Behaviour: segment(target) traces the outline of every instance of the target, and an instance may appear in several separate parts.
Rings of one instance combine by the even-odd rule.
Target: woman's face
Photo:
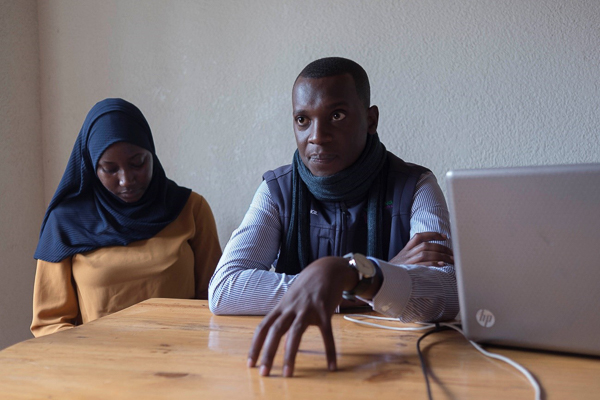
[[[99,179],[105,188],[123,201],[130,203],[135,202],[141,199],[148,187],[152,179],[153,169],[153,160],[152,153],[145,149],[135,145],[125,142],[117,142],[106,149],[98,161],[96,172]]]

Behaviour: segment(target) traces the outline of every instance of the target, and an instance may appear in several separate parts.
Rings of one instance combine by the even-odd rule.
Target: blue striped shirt
[[[209,285],[209,307],[214,314],[227,315],[265,315],[275,307],[297,276],[274,272],[272,267],[278,255],[283,229],[280,221],[278,209],[271,197],[267,184],[262,181],[241,224],[232,234]],[[396,317],[406,322],[447,320],[454,318],[458,311],[458,299],[453,265],[438,266],[395,265],[388,262],[371,258],[381,268],[384,278],[380,290],[369,304],[377,311],[389,316]],[[415,233],[432,231],[446,234],[449,239],[441,243],[451,248],[448,208],[442,192],[434,175],[428,172],[421,176],[416,186],[411,212],[411,238]]]

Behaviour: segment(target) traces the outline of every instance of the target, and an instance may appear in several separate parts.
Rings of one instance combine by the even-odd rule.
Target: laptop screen
[[[450,171],[447,175],[450,215],[463,328],[470,339],[480,342],[600,355],[600,311],[600,164],[545,166]]]

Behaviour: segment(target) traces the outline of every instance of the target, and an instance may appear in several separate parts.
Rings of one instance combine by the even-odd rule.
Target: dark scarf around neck
[[[359,158],[352,166],[331,176],[321,177],[314,176],[302,161],[298,151],[295,152],[292,167],[292,206],[289,226],[284,238],[276,270],[290,274],[297,274],[308,265],[310,256],[310,194],[320,201],[343,202],[347,204],[355,204],[367,196],[367,204],[368,238],[367,255],[381,258],[383,253],[381,240],[382,236],[382,213],[386,187],[387,171],[386,165],[387,153],[377,134],[368,135],[365,147]]]

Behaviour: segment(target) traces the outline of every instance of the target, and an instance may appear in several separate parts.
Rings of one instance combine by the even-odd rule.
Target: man
[[[308,64],[295,81],[292,98],[295,135],[298,149],[292,164],[267,172],[240,227],[233,233],[209,286],[209,305],[214,314],[268,314],[256,331],[249,357],[249,365],[253,367],[264,344],[260,374],[268,375],[281,337],[289,330],[285,351],[284,376],[291,376],[301,336],[308,325],[318,325],[323,335],[329,368],[335,370],[335,349],[331,327],[331,316],[343,298],[352,299],[356,296],[372,305],[375,310],[408,321],[435,321],[453,318],[459,312],[449,232],[448,212],[443,195],[432,173],[423,167],[408,164],[386,151],[377,134],[378,108],[370,105],[370,88],[366,72],[355,62],[341,58],[324,58]]]

